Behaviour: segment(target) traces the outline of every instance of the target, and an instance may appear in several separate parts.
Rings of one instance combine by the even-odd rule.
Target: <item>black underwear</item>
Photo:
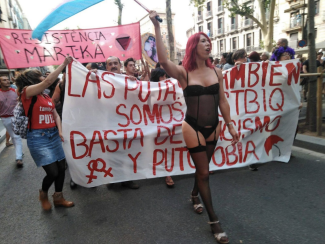
[[[219,123],[218,113],[219,95],[219,82],[206,87],[199,85],[188,85],[188,73],[187,75],[187,86],[184,90],[184,95],[185,99],[188,109],[184,120],[196,131],[199,146],[192,148],[187,149],[192,153],[197,152],[206,151],[206,146],[202,146],[200,142],[198,132],[200,132],[206,140],[214,132],[214,141],[206,141],[206,145],[207,144],[215,145],[217,141],[216,138],[216,129]],[[199,116],[199,108],[202,114]],[[210,115],[210,111],[214,111],[214,113]],[[202,106],[200,108],[200,104],[205,104]],[[215,72],[218,78],[216,70]],[[200,117],[200,123],[198,120]],[[203,113],[201,110],[203,108]],[[191,112],[189,115],[189,110]],[[196,115],[196,118],[193,116]]]

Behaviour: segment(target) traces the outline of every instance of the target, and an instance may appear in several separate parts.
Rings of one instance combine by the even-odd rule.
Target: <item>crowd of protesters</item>
[[[23,156],[22,139],[13,132],[11,123],[14,109],[18,101],[22,103],[25,113],[29,118],[27,137],[27,145],[31,155],[37,167],[42,167],[46,173],[39,191],[39,199],[44,210],[50,210],[52,206],[48,198],[48,192],[53,183],[55,190],[53,197],[54,206],[73,207],[74,203],[63,198],[63,188],[67,164],[62,146],[63,137],[61,123],[66,81],[65,74],[65,67],[72,62],[72,57],[67,56],[64,61],[55,71],[43,74],[35,69],[27,69],[16,77],[11,79],[6,75],[0,75],[0,117],[7,131],[6,146],[14,146],[15,150],[17,167],[23,168]],[[198,59],[194,62],[200,62],[203,66],[191,69],[192,62],[189,51],[183,62],[179,62],[179,68],[169,61],[166,56],[162,54],[160,41],[159,26],[154,19],[156,12],[151,12],[150,17],[155,26],[158,51],[161,63],[157,63],[155,69],[150,70],[149,65],[142,60],[142,69],[136,68],[136,60],[131,57],[124,61],[124,74],[132,80],[139,80],[155,82],[163,81],[171,76],[177,78],[183,87],[186,101],[190,99],[189,83],[195,78],[198,72],[204,71],[213,80],[223,81],[221,71],[229,70],[236,66],[251,62],[285,61],[295,58],[295,50],[288,46],[288,39],[279,39],[276,46],[271,53],[265,52],[259,53],[255,51],[249,53],[244,49],[240,49],[233,52],[224,53],[218,58],[206,57],[211,60],[207,63],[206,58],[202,53],[202,60]],[[186,125],[182,129],[187,133],[184,138],[196,167],[195,182],[191,197],[195,213],[202,213],[203,207],[199,198],[199,192],[209,215],[211,228],[217,240],[221,243],[228,243],[228,236],[222,231],[217,217],[213,210],[206,168],[208,168],[209,159],[216,145],[217,138],[210,133],[206,138],[199,138],[195,123],[187,113]],[[84,64],[86,68],[92,72],[99,70],[104,70],[118,74],[122,74],[122,63],[118,57],[111,56],[105,62]],[[228,122],[227,125],[233,137],[234,143],[238,142],[238,135],[234,132],[229,112],[229,106],[224,97],[217,95],[221,102],[219,106]],[[302,56],[297,56],[302,64],[302,73],[309,73],[309,62],[316,62],[317,67],[325,68],[325,58],[320,50],[316,60],[304,60]],[[211,45],[209,38],[201,33],[191,37],[189,41],[197,48],[203,50],[199,41],[204,41],[206,46]],[[302,79],[303,93],[303,99],[307,101],[308,85],[308,79]],[[139,185],[132,181],[122,182],[122,186],[132,189],[138,189]],[[168,187],[174,187],[173,178],[169,176],[165,178],[165,182]],[[258,165],[252,165],[248,168],[254,171],[258,170]],[[75,188],[76,184],[71,180],[70,187]],[[325,94],[325,77],[322,88]],[[223,89],[218,81],[218,89]],[[199,146],[193,145],[198,141]],[[201,142],[207,145],[202,147]],[[209,72],[211,68],[215,72]],[[47,119],[42,121],[41,117]],[[206,68],[204,64],[208,64]],[[200,163],[204,160],[204,164]]]

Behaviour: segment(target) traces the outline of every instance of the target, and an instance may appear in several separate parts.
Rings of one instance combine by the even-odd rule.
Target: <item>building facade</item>
[[[27,19],[24,15],[22,9],[17,0],[1,0],[0,5],[0,28],[21,29],[31,29],[29,23]],[[0,51],[0,73],[8,73],[9,71],[6,66],[4,62],[4,59],[1,50]]]
[[[237,15],[232,18],[228,9],[224,8],[222,0],[207,0],[206,3],[198,8],[193,8],[193,14],[194,26],[187,31],[187,35],[201,31],[210,36],[212,43],[212,56],[218,57],[225,52],[233,52],[238,49],[245,48],[248,52],[255,51],[260,52],[264,51],[263,44],[263,38],[261,30],[255,22],[248,18]],[[280,38],[288,38],[290,46],[298,50],[298,41],[306,39],[307,9],[307,0],[276,0],[274,15],[274,44]],[[316,48],[325,48],[325,42],[323,45],[325,30],[325,1],[316,0],[315,3],[316,8],[315,13]],[[239,4],[246,4],[254,9],[254,17],[260,20],[259,11],[259,5],[258,1],[250,0],[238,0]],[[266,11],[266,16],[268,20],[269,12]]]

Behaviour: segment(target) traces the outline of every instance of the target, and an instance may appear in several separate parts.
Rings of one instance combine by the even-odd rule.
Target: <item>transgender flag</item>
[[[104,1],[102,0],[60,0],[58,5],[56,6],[34,30],[32,34],[32,38],[36,38],[39,40],[41,40],[44,33],[45,32],[57,24],[70,17],[98,3]]]

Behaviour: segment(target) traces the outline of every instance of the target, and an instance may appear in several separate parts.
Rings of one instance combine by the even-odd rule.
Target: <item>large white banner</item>
[[[186,107],[181,87],[174,78],[159,82],[130,81],[123,75],[100,71],[96,74],[91,73],[78,62],[74,61],[68,69],[63,116],[64,149],[72,178],[77,184],[87,187],[91,187],[109,183],[140,179],[193,173],[195,168],[184,142],[181,129],[181,125],[186,113]],[[231,117],[240,136],[240,141],[236,146],[231,146],[231,137],[219,113],[221,129],[220,137],[210,164],[210,170],[215,170],[247,166],[253,163],[262,163],[274,160],[288,162],[298,120],[298,108],[300,103],[299,82],[300,64],[298,60],[292,60],[281,62],[259,63],[244,64],[225,72],[223,81],[226,96],[230,105]]]

